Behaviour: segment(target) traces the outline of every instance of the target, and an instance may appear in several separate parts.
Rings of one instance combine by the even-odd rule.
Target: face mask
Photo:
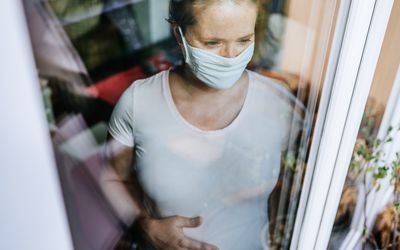
[[[209,86],[218,89],[227,89],[233,86],[239,79],[253,56],[254,48],[254,42],[236,57],[232,58],[228,58],[220,56],[202,49],[191,47],[187,42],[182,32],[180,27],[178,27],[182,40],[184,48],[184,55],[185,61],[189,66],[196,77]]]

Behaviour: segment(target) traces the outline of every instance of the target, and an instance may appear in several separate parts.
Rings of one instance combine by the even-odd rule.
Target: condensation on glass
[[[107,128],[112,110],[123,92],[136,80],[146,78],[182,62],[179,48],[171,35],[169,24],[164,20],[168,15],[168,0],[96,0],[87,1],[67,0],[25,0],[24,4],[38,75],[40,82],[54,150],[63,190],[72,235],[76,249],[110,249],[124,244],[124,226],[115,214],[112,207],[104,196],[99,185],[99,176],[105,161],[104,147],[107,143]],[[339,1],[307,0],[271,0],[264,3],[256,33],[256,54],[247,68],[271,79],[284,92],[291,107],[291,117],[300,117],[301,127],[295,120],[288,119],[289,132],[285,137],[285,146],[281,148],[270,140],[260,141],[254,140],[254,145],[271,145],[266,155],[249,155],[249,162],[258,162],[260,168],[245,172],[245,176],[257,179],[261,188],[231,194],[229,201],[233,203],[240,201],[246,206],[247,199],[257,199],[265,208],[265,216],[255,223],[261,225],[256,237],[263,249],[285,249],[289,248],[305,171],[307,167],[308,151],[310,145],[331,44]],[[265,118],[265,128],[280,130],[268,123],[278,120],[278,113]],[[273,170],[268,162],[256,159],[266,159],[268,153],[278,161]],[[177,145],[193,151],[193,144]],[[238,181],[231,178],[232,187]],[[225,232],[235,230],[226,227]]]
[[[400,62],[400,33],[398,26],[400,19],[400,2],[395,1],[392,10],[371,88],[354,150],[334,223],[329,245],[329,249],[398,249],[399,239],[399,201],[400,133],[400,70],[399,66]]]

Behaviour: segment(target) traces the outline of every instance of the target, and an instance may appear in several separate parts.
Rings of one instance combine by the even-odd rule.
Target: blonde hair
[[[206,6],[211,3],[227,1],[232,2],[253,2],[257,6],[257,10],[261,8],[260,6],[261,0],[170,0],[169,11],[169,16],[167,20],[170,24],[175,24],[181,27],[182,31],[185,33],[187,27],[196,24],[196,20],[194,14],[194,10],[193,10],[195,6]]]
[[[259,50],[258,45],[260,41],[264,39],[264,35],[266,31],[267,27],[267,5],[271,0],[170,0],[169,9],[169,16],[167,19],[168,22],[174,25],[181,27],[183,33],[185,33],[188,26],[196,25],[196,21],[194,13],[194,6],[207,6],[207,4],[215,3],[219,2],[228,1],[237,3],[244,2],[251,2],[255,4],[257,8],[257,20],[255,29],[256,43],[256,47],[255,56],[259,55]]]

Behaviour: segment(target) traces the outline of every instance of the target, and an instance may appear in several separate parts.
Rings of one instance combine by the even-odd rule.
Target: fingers
[[[218,250],[218,247],[215,246],[207,243],[198,241],[187,237],[183,237],[178,243],[179,247],[183,248],[184,249],[204,250]]]
[[[185,236],[182,231],[182,227],[192,228],[200,226],[202,223],[202,219],[200,216],[194,217],[188,218],[190,217],[177,216],[173,216],[167,219],[172,221],[173,225],[179,228],[179,232],[177,236],[174,240],[168,241],[169,243],[165,242],[164,241],[165,245],[171,246],[173,250],[174,249],[191,250],[218,250],[219,248],[213,245],[203,242],[198,241]]]
[[[189,218],[180,216],[176,216],[175,221],[176,219],[177,226],[182,227],[187,227],[192,228],[200,226],[202,222],[202,220],[200,216]]]

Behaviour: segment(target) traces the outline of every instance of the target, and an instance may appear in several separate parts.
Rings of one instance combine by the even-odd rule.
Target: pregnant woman
[[[136,81],[124,92],[114,110],[109,123],[110,142],[108,146],[109,167],[104,170],[103,178],[104,190],[120,217],[129,225],[133,225],[141,239],[138,249],[202,249],[245,250],[262,249],[261,229],[268,223],[268,198],[279,176],[281,155],[288,146],[288,135],[299,132],[304,123],[300,115],[293,111],[293,104],[296,100],[287,89],[270,79],[245,69],[253,55],[255,44],[255,30],[259,1],[253,0],[171,0],[168,20],[183,54],[184,64],[159,73],[146,79]]]

